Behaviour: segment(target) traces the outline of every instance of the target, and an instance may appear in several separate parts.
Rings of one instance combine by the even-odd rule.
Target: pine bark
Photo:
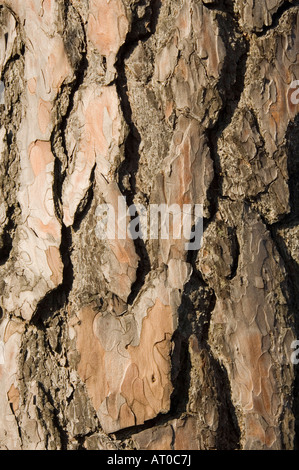
[[[0,449],[149,449],[153,450],[292,449],[297,447],[298,381],[294,358],[294,341],[298,338],[299,144],[298,99],[294,99],[294,82],[299,79],[299,1],[276,0],[86,0],[0,0],[0,70],[4,87],[0,118]],[[189,251],[184,240],[173,236],[133,240],[129,237],[101,240],[97,231],[105,216],[98,208],[109,204],[117,213],[119,197],[125,198],[127,206],[142,204],[148,211],[152,204],[203,205],[204,230],[201,249]]]

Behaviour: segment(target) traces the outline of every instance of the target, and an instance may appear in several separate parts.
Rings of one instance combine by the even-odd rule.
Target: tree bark
[[[298,92],[299,2],[278,0],[109,0],[0,0],[0,65],[3,84],[0,130],[0,276],[1,280],[0,361],[0,449],[149,449],[153,450],[256,449],[296,449],[296,422],[298,415],[295,342],[298,328],[299,150]],[[183,237],[175,237],[175,217],[173,213],[167,237],[159,229],[157,237],[131,238],[128,231],[113,237],[101,237],[108,215],[104,212],[113,209],[120,229],[121,202],[150,214],[151,207],[203,207],[203,234],[201,247],[191,250]],[[127,214],[124,223],[134,220],[134,213]]]

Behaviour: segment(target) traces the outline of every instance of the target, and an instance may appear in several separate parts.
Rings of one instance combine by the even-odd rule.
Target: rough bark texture
[[[299,195],[299,105],[292,103],[290,86],[299,76],[299,7],[297,1],[270,0],[0,0],[0,67],[5,89],[0,118],[0,272],[1,286],[0,449],[293,449],[296,445],[297,388],[296,371],[291,362],[291,342],[297,338]],[[125,196],[128,204],[202,204],[204,208],[204,232],[202,248],[196,252],[187,251],[184,240],[100,240],[96,233],[99,204],[111,204],[116,210],[119,195]]]

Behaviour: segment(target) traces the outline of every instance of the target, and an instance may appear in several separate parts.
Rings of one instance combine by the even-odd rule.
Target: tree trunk
[[[296,447],[296,363],[299,213],[299,106],[298,91],[299,10],[298,1],[183,0],[2,0],[0,10],[0,64],[2,77],[0,147],[1,216],[0,245],[1,308],[0,335],[0,449],[145,449],[172,450],[235,449],[292,449]]]

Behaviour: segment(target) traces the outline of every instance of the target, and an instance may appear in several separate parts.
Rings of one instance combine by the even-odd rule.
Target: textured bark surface
[[[5,90],[0,117],[0,282],[1,308],[0,331],[0,449],[149,449],[167,450],[240,449],[294,449],[295,445],[298,414],[296,369],[291,361],[292,343],[297,337],[299,254],[299,188],[299,105],[293,103],[291,83],[299,78],[299,1],[268,0],[0,0],[0,68]],[[128,205],[203,204],[204,232],[201,250],[188,252],[185,241],[175,238],[142,241],[129,238],[101,241],[96,232],[102,216],[97,209],[100,204],[110,204],[118,213],[118,196],[125,196]]]

